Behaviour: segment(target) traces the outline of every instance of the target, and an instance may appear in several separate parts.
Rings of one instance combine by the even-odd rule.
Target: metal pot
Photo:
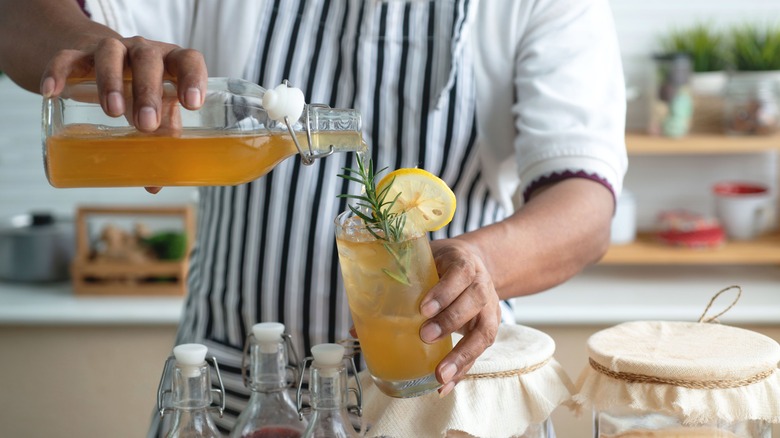
[[[51,213],[34,213],[14,216],[0,226],[0,279],[9,281],[28,282],[45,282],[62,281],[69,278],[69,268],[75,252],[74,223],[70,220],[55,218]]]

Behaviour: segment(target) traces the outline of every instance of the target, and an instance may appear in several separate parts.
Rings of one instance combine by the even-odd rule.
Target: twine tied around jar
[[[498,378],[515,377],[533,372],[545,366],[549,363],[551,358],[530,366],[518,369],[495,372],[474,374],[467,374],[464,378],[464,380],[489,379]]]
[[[699,323],[719,323],[717,318],[723,315],[736,305],[740,298],[742,294],[742,288],[738,285],[732,285],[723,289],[718,292],[711,298],[704,311],[698,320]],[[709,318],[705,318],[707,313],[710,309],[718,297],[731,289],[737,289],[737,295],[730,305],[726,307],[723,311]]]
[[[773,374],[775,370],[770,369],[742,379],[730,380],[717,379],[719,380],[702,380],[698,381],[679,379],[666,378],[634,373],[620,372],[613,371],[599,364],[590,358],[589,363],[592,368],[600,373],[612,378],[632,383],[664,384],[693,389],[726,389],[747,386],[758,382],[767,378]]]

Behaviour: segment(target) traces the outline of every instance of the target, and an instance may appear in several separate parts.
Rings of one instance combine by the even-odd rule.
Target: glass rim
[[[339,213],[334,220],[335,232],[336,237],[344,236],[343,230],[350,229],[365,228],[365,222],[353,223],[346,224],[345,222],[347,218],[356,217],[355,213],[352,210],[348,209]],[[405,242],[423,236],[428,237],[428,232],[418,230],[409,228],[411,229],[403,229],[403,240],[396,242],[386,242],[389,244],[396,244]],[[373,242],[379,240],[372,236],[371,236],[371,240],[365,240]],[[345,240],[356,241],[355,239],[347,239]]]

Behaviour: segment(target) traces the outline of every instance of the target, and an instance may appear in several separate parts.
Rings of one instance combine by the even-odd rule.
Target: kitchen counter
[[[719,319],[725,323],[738,324],[780,325],[780,268],[774,266],[762,267],[721,266],[717,267],[634,267],[596,266],[571,280],[546,292],[514,300],[517,321],[526,325],[598,325],[613,324],[631,320],[654,319],[693,321],[698,319],[712,296],[721,289],[732,284],[739,284],[744,291],[738,303]],[[136,297],[74,296],[69,283],[37,285],[0,282],[0,325],[177,325],[184,300],[178,297]],[[722,294],[708,314],[713,315],[727,307],[736,295],[735,291]]]
[[[514,303],[515,314],[519,323],[527,325],[596,325],[613,324],[634,320],[670,320],[697,321],[711,299],[719,290],[731,285],[738,285],[744,290],[738,303],[719,319],[723,323],[736,324],[780,325],[780,267],[776,266],[595,266],[569,281],[546,292],[516,299]],[[738,294],[733,290],[721,295],[714,303],[707,316],[713,316],[727,308]]]
[[[69,282],[48,284],[25,284],[0,282],[0,325],[176,325],[179,320],[184,299],[180,297],[116,297],[94,296],[74,296]]]
[[[564,284],[544,293],[528,296],[515,300],[515,313],[520,323],[528,325],[563,325],[614,324],[626,321],[645,319],[697,320],[713,295],[721,289],[732,284],[739,284],[743,290],[742,299],[720,319],[726,323],[779,325],[780,321],[780,268],[774,266],[764,267],[753,266],[749,267],[728,266],[712,267],[634,267],[596,266]],[[35,285],[0,282],[0,324],[10,325],[17,324],[48,325],[59,324],[114,325],[127,324],[134,325],[177,324],[184,299],[175,297],[104,297],[74,296],[69,283]],[[733,291],[721,295],[708,315],[713,315],[727,307],[737,294]]]

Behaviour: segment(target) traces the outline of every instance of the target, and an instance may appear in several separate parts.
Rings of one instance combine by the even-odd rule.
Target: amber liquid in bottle
[[[87,125],[71,125],[46,140],[46,149],[49,179],[52,185],[59,188],[80,187],[194,186],[217,185],[235,185],[249,182],[266,174],[283,160],[297,153],[292,137],[286,133],[233,134],[219,137],[199,136],[197,131],[187,132],[174,136],[141,134],[129,128],[124,132],[106,133]],[[362,143],[358,133],[348,131],[340,132],[318,132],[317,141],[326,144]],[[297,136],[302,146],[307,144],[306,135],[301,133]]]

